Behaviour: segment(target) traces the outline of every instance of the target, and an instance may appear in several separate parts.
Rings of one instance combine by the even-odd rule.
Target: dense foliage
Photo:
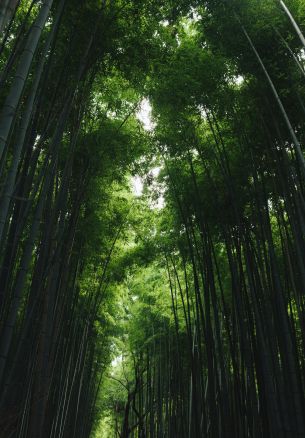
[[[24,438],[155,437],[249,437],[284,438],[305,437],[305,179],[304,138],[305,121],[305,4],[303,0],[166,0],[109,1],[105,0],[1,0],[0,5],[0,101],[0,437]],[[141,195],[131,188],[143,184]]]

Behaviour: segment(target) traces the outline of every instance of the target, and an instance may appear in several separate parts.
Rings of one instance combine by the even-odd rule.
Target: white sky
[[[132,177],[132,187],[134,195],[137,197],[141,196],[143,191],[143,183],[141,177],[137,175],[137,176]]]
[[[142,124],[144,129],[148,131],[153,131],[155,125],[152,120],[152,108],[150,103],[148,99],[144,98],[140,103],[138,113],[137,111],[136,116]],[[132,187],[134,195],[138,197],[142,195],[143,191],[143,182],[142,178],[138,175],[132,177]],[[153,203],[151,207],[161,209],[164,207],[164,198],[162,194],[161,194],[156,202]],[[150,172],[154,178],[157,178],[160,172],[161,168],[159,167],[155,167],[150,170]]]
[[[116,357],[112,360],[111,364],[112,368],[114,368],[122,362],[123,358],[123,357],[124,356],[120,355]]]
[[[139,109],[137,113],[136,112],[136,116],[138,119],[142,124],[144,129],[148,131],[152,131],[154,129],[155,125],[152,120],[151,114],[152,110],[152,108],[148,99],[144,98],[140,103]]]
[[[238,75],[237,77],[236,75],[235,82],[237,85],[241,85],[244,81],[244,77],[242,75]]]

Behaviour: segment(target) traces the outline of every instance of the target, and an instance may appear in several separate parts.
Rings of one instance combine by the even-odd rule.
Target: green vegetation
[[[303,438],[305,434],[305,101],[305,2],[301,0],[136,0],[2,0],[0,8],[0,438],[232,438]]]

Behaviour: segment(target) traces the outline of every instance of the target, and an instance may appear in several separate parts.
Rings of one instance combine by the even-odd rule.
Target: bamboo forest
[[[0,438],[305,438],[305,0],[0,0]]]

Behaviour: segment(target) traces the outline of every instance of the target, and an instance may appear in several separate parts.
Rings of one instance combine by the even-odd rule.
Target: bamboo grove
[[[157,0],[0,0],[0,438],[138,438],[261,437],[292,438],[305,436],[305,164],[304,154],[305,102],[305,0]],[[145,105],[153,110],[147,128],[140,119]],[[134,181],[141,181],[143,192],[137,197],[131,187]]]

